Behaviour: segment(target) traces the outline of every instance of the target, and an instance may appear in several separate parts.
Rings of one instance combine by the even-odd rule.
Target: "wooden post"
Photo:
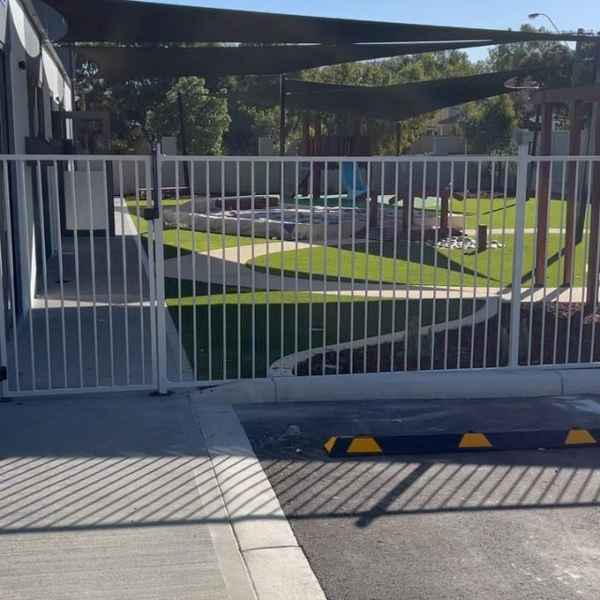
[[[538,193],[538,202],[537,219],[538,229],[536,251],[535,284],[538,286],[543,286],[545,281],[546,263],[546,253],[548,230],[548,219],[549,197],[551,188],[550,175],[550,162],[542,162],[540,165]],[[542,118],[542,125],[541,154],[547,156],[551,154],[553,106],[550,102],[543,105]]]
[[[566,195],[567,207],[566,216],[565,253],[564,274],[563,279],[564,285],[569,286],[573,284],[573,255],[575,248],[575,224],[577,217],[577,209],[578,191],[576,188],[576,162],[570,162],[567,164],[566,185]],[[581,103],[577,101],[571,104],[569,117],[570,121],[569,128],[569,156],[575,156],[580,154],[581,144]]]
[[[444,189],[441,195],[440,220],[440,235],[443,237],[447,237],[449,234],[449,205],[450,191],[449,187]]]
[[[477,252],[483,252],[487,250],[488,244],[488,226],[479,224],[477,232]]]

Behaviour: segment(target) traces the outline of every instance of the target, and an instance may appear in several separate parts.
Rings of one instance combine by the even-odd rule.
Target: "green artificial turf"
[[[316,293],[311,300],[308,294],[300,294],[298,298],[292,293],[270,293],[268,305],[265,293],[243,293],[239,305],[237,294],[227,294],[226,300],[213,296],[209,307],[206,297],[198,298],[196,308],[191,297],[182,299],[181,306],[172,301],[169,307],[173,321],[181,335],[186,355],[191,364],[197,364],[197,377],[202,380],[208,379],[210,374],[216,380],[243,377],[265,377],[271,364],[282,357],[296,352],[375,336],[405,329],[408,314],[409,329],[417,331],[419,322],[419,301],[412,300],[407,303],[402,300],[395,301],[371,299],[367,301],[342,297],[339,305],[335,295],[323,296]],[[434,322],[445,322],[448,313],[449,320],[471,315],[474,304],[472,300],[458,301],[422,300],[420,326],[425,326]]]
[[[513,264],[513,235],[505,235],[504,248],[489,249],[480,253],[467,252],[457,249],[436,248],[432,245],[402,241],[397,244],[397,260],[394,260],[394,242],[384,242],[381,256],[379,242],[370,242],[368,257],[363,244],[355,244],[356,250],[317,246],[297,251],[293,250],[257,257],[254,262],[257,267],[276,275],[283,269],[287,275],[293,277],[297,271],[306,279],[311,271],[317,278],[325,276],[335,281],[338,276],[345,280],[352,279],[377,283],[382,279],[384,283],[396,282],[400,284],[438,286],[487,286],[494,287],[505,286],[511,283]],[[546,283],[548,287],[561,285],[565,258],[560,250],[564,247],[564,237],[559,234],[549,234],[548,241]],[[534,234],[525,234],[522,273],[522,284],[527,285],[531,282],[536,240]],[[584,243],[580,243],[577,247],[575,262],[576,272],[575,285],[581,285],[583,281]],[[502,241],[502,236],[492,235],[491,239]]]

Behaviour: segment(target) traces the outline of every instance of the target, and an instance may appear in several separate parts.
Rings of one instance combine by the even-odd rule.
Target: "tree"
[[[169,135],[176,135],[181,139],[182,134],[179,107],[179,99],[180,95],[183,106],[183,125],[185,132],[188,153],[197,155],[218,154],[223,152],[223,137],[229,126],[230,120],[228,113],[227,100],[224,95],[211,94],[205,86],[204,79],[197,77],[185,77],[179,79],[168,91],[163,101],[148,111],[146,122],[146,129],[157,139]]]
[[[461,119],[467,141],[469,154],[486,154],[510,152],[512,133],[517,123],[517,116],[512,98],[506,94],[493,98],[468,104],[465,108]]]

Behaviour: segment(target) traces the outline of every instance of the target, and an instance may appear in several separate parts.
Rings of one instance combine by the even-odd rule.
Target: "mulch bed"
[[[474,326],[468,324],[460,330],[454,330],[421,337],[420,349],[415,335],[409,335],[408,350],[403,342],[385,343],[378,346],[361,347],[339,352],[330,351],[298,364],[297,375],[306,375],[310,372],[314,375],[426,370],[459,369],[507,366],[509,351],[509,329],[510,305],[504,305],[501,314]],[[600,361],[600,307],[594,312],[578,303],[551,303],[524,304],[521,309],[519,365],[584,363]]]

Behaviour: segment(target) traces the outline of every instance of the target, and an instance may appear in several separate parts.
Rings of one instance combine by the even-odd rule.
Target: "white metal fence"
[[[302,157],[26,156],[0,156],[3,291],[0,301],[0,355],[7,370],[2,395],[131,388],[160,389],[241,379],[400,371],[574,365],[598,363],[597,313],[600,212],[600,157],[529,157],[523,148],[518,156]],[[165,172],[176,185],[162,186]]]

